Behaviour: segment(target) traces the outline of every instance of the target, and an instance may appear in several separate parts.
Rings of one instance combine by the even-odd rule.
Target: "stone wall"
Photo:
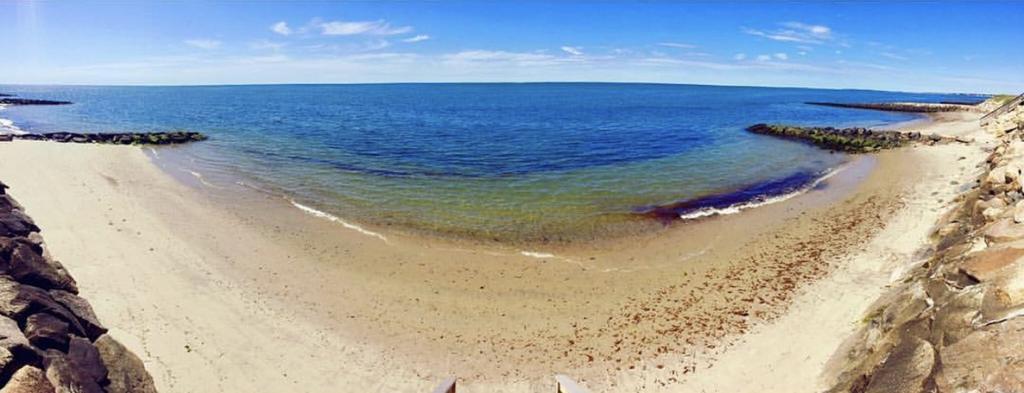
[[[987,127],[986,131],[996,134],[999,142],[983,164],[984,172],[971,189],[958,198],[959,205],[938,223],[934,238],[935,249],[930,259],[910,272],[874,305],[864,320],[864,325],[839,356],[839,375],[829,392],[1024,392],[1024,188],[1024,132],[1021,128],[1024,118],[1019,108]]]
[[[98,393],[155,392],[153,382],[140,359],[107,334],[87,301],[79,296],[76,282],[61,264],[50,257],[37,227],[13,198],[6,193],[7,186],[0,182],[0,393],[44,393],[51,392]]]

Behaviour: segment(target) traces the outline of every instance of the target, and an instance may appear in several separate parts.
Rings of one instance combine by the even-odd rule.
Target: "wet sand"
[[[924,252],[929,230],[984,155],[982,141],[967,145],[921,146],[861,157],[819,189],[786,201],[731,215],[678,224],[647,234],[585,244],[526,249],[420,237],[377,228],[359,230],[302,212],[284,198],[190,177],[163,155],[134,147],[22,142],[0,144],[0,177],[43,229],[52,253],[79,279],[81,290],[116,336],[144,359],[162,392],[306,391],[426,391],[449,374],[460,377],[460,391],[533,391],[552,388],[554,373],[567,373],[594,391],[738,391],[755,387],[776,391],[816,391],[827,357],[856,326],[868,304],[883,290],[902,257]],[[973,135],[976,120],[967,118],[913,125],[948,135]]]

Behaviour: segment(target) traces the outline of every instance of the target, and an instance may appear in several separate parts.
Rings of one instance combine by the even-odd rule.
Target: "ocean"
[[[0,91],[28,98],[73,101],[73,105],[7,107],[0,111],[0,128],[28,132],[111,132],[187,130],[207,133],[209,141],[159,150],[189,164],[188,170],[210,187],[222,182],[241,183],[281,195],[302,210],[346,222],[457,237],[517,242],[560,242],[612,236],[653,226],[642,213],[656,206],[693,200],[680,219],[739,212],[742,208],[784,199],[810,187],[842,166],[849,157],[800,143],[747,133],[744,128],[755,123],[876,127],[916,119],[918,115],[806,105],[807,101],[862,102],[982,100],[961,95],[845,90],[610,83],[499,83],[465,84],[268,85],[167,87],[1,86]]]

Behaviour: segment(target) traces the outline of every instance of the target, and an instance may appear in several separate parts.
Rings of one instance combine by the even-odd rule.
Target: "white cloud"
[[[323,35],[393,35],[409,33],[414,29],[410,26],[394,27],[384,20],[378,20],[376,21],[339,21],[323,22],[318,25]]]
[[[581,51],[581,47],[563,46],[560,49],[564,52],[565,52],[572,55],[577,56],[583,55],[583,52]]]
[[[833,39],[832,29],[827,26],[807,24],[798,22],[787,22],[780,24],[785,28],[773,30],[762,30],[746,28],[742,30],[748,34],[758,36],[777,41],[798,43],[805,44],[820,44]]]
[[[249,48],[256,50],[271,50],[276,51],[281,49],[287,45],[283,43],[264,40],[259,40],[261,41],[256,41],[249,44]]]
[[[899,55],[889,52],[880,52],[879,55],[890,59],[902,61],[908,60],[908,58],[904,56]]]
[[[683,49],[693,49],[697,47],[694,45],[684,43],[666,42],[662,42],[657,44],[657,45],[662,46]]]
[[[219,48],[223,42],[217,40],[205,39],[190,39],[183,42],[186,44],[198,48],[207,50],[211,50]]]
[[[401,41],[408,43],[414,43],[424,41],[431,39],[430,35],[425,35],[421,34],[410,38],[404,39]]]
[[[292,30],[285,21],[280,21],[270,26],[270,30],[278,34],[287,36],[291,34]]]
[[[733,58],[734,60],[741,61],[746,59],[747,57],[748,56],[744,53],[738,53],[733,56]]]
[[[796,22],[787,22],[782,24],[783,26],[800,31],[802,31],[812,36],[818,37],[822,39],[831,39],[832,30],[828,26],[807,24]]]
[[[785,53],[776,53],[772,56],[776,59],[781,60],[788,60],[788,55]]]
[[[772,57],[769,55],[758,55],[756,59],[758,61],[764,62],[765,61],[770,61]]]

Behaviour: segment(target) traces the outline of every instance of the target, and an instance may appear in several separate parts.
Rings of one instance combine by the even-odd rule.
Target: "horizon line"
[[[840,91],[866,91],[923,94],[947,94],[981,96],[993,96],[1001,94],[1017,94],[1013,92],[993,93],[942,91],[925,91],[887,90],[875,88],[827,87],[751,85],[711,84],[672,82],[633,82],[611,81],[476,81],[456,82],[428,81],[426,82],[345,82],[291,83],[287,82],[277,83],[258,83],[162,84],[93,84],[59,83],[46,84],[32,83],[8,83],[0,82],[0,86],[66,87],[244,87],[267,86],[299,86],[360,85],[431,85],[474,84],[478,85],[491,84],[622,84],[645,85],[695,86],[746,88],[795,89],[831,90]]]

